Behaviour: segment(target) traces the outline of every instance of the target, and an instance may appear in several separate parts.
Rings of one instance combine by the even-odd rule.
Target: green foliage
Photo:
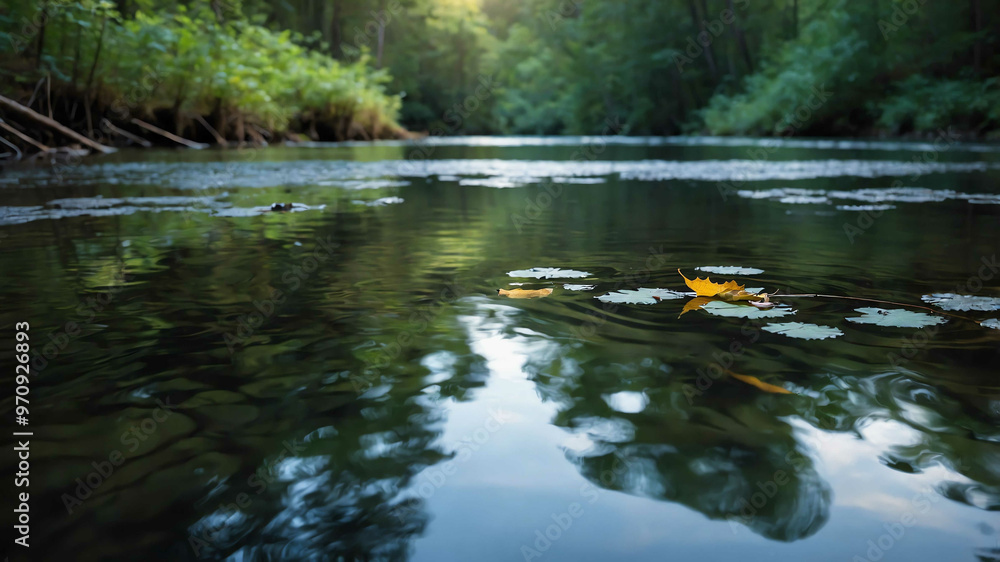
[[[895,133],[907,132],[911,130],[925,131],[945,129],[952,126],[970,130],[983,129],[995,130],[1000,127],[1000,82],[994,77],[981,81],[965,80],[934,80],[918,73],[908,78],[895,87],[893,93],[877,104],[879,114],[878,125]]]
[[[182,111],[202,115],[223,112],[270,130],[285,131],[293,119],[353,121],[369,132],[395,125],[400,106],[400,97],[387,94],[388,72],[373,70],[366,55],[353,62],[339,62],[327,55],[303,47],[301,36],[291,31],[276,32],[244,19],[219,19],[207,2],[149,11],[138,8],[130,18],[122,17],[111,3],[87,0],[50,9],[46,27],[43,67],[75,89],[105,100],[114,111],[143,115],[161,110]],[[30,21],[41,7],[29,6],[16,20]]]
[[[768,135],[909,134],[951,127],[988,135],[1000,128],[998,81],[1000,62],[1000,15],[981,0],[956,4],[889,0],[865,3],[842,0],[701,0],[585,2],[576,0],[162,0],[33,0],[0,13],[0,47],[14,50],[73,87],[119,98],[137,95],[136,106],[147,113],[162,110],[238,115],[265,127],[346,127],[349,122],[373,132],[396,123],[433,133],[608,134],[610,121],[629,134],[703,133]],[[37,58],[31,21],[48,12],[43,56]],[[88,78],[95,59],[95,79]]]

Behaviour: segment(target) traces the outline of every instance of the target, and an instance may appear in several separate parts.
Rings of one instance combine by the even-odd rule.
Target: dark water
[[[424,560],[999,560],[1000,547],[1000,331],[958,317],[924,329],[856,323],[856,308],[900,306],[815,298],[780,298],[782,292],[845,295],[922,305],[939,292],[978,297],[952,313],[978,320],[999,317],[1000,150],[993,146],[801,141],[572,139],[485,139],[210,152],[142,152],[46,171],[24,171],[0,175],[0,324],[11,347],[15,321],[31,324],[31,559]],[[764,271],[753,275],[710,274],[779,293],[782,318],[754,318],[756,308],[684,310],[688,297],[634,304],[606,303],[594,298],[620,289],[658,288],[686,291],[677,268],[693,278],[700,266],[740,266]],[[791,321],[838,329],[835,338],[806,340],[764,330]],[[3,418],[14,431],[13,362],[5,359]],[[580,278],[532,279],[507,273],[537,267],[580,271]],[[514,287],[555,289],[547,298],[517,300],[495,294]],[[754,377],[792,393],[769,393],[729,373]],[[3,474],[16,472],[14,453],[6,449]],[[273,202],[293,202],[292,212],[264,211]]]

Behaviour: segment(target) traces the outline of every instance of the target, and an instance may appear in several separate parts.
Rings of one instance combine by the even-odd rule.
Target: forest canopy
[[[10,4],[0,11],[0,64],[6,96],[34,99],[36,107],[87,129],[88,113],[141,117],[188,136],[238,138],[295,131],[317,140],[405,136],[403,128],[434,134],[599,134],[610,128],[627,134],[810,135],[816,136],[933,134],[944,129],[985,137],[994,136],[1000,124],[1000,15],[976,0],[947,3],[922,0],[679,0],[656,2],[645,0],[116,0],[35,0]],[[60,101],[41,102],[41,90]]]

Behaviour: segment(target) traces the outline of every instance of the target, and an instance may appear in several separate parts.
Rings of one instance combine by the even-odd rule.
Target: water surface
[[[129,151],[77,165],[0,174],[0,325],[30,321],[34,356],[31,389],[33,555],[39,559],[416,560],[1000,560],[1000,331],[958,318],[919,329],[860,323],[858,308],[899,306],[780,295],[817,292],[926,305],[935,293],[981,297],[979,310],[951,312],[977,320],[997,318],[1000,148],[987,144],[735,139],[589,138],[436,139],[417,143],[314,145],[247,151]],[[778,292],[782,317],[713,308],[692,309],[678,270]],[[834,339],[803,340],[763,329],[787,321],[839,329]],[[595,297],[636,288],[665,289],[651,304],[616,303]],[[497,296],[497,289],[554,289],[547,298],[517,300]],[[749,376],[791,392],[771,393],[729,373]],[[268,211],[274,202],[294,204],[289,212]]]

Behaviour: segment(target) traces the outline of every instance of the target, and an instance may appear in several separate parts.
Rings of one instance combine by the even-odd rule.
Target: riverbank
[[[388,74],[364,56],[345,62],[303,46],[299,35],[273,30],[239,15],[213,11],[209,6],[179,7],[172,13],[122,13],[110,3],[73,3],[51,0],[39,6],[24,6],[9,14],[0,29],[11,45],[0,50],[0,93],[7,101],[2,104],[3,134],[7,160],[50,154],[54,148],[98,150],[126,146],[262,146],[285,139],[330,141],[405,138],[410,134],[398,124],[401,97],[387,92]]]

